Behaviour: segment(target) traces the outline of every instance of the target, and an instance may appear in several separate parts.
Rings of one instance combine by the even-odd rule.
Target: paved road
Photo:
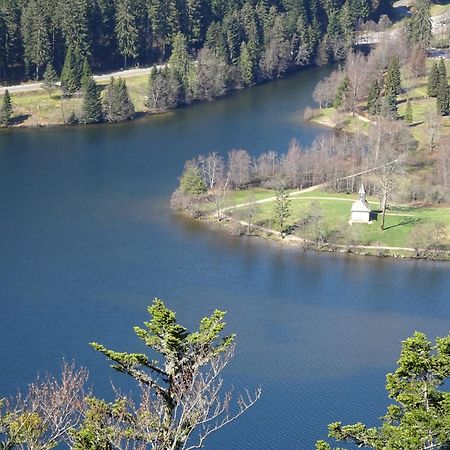
[[[384,41],[387,39],[393,39],[399,36],[401,32],[401,28],[391,28],[384,31],[374,32],[365,32],[359,35],[356,39],[356,44],[376,44]],[[431,17],[432,25],[432,31],[434,35],[440,33],[445,25],[450,24],[450,10],[440,15]]]
[[[136,68],[115,72],[99,75],[94,75],[94,79],[98,82],[105,81],[109,80],[112,76],[117,78],[118,77],[126,78],[141,75],[149,74],[152,67],[147,67],[143,68]],[[0,87],[0,94],[4,94],[6,88],[11,93],[30,92],[42,90],[42,82],[37,83],[35,82],[33,83],[29,83],[5,87]],[[158,66],[159,69],[165,66],[163,65]]]

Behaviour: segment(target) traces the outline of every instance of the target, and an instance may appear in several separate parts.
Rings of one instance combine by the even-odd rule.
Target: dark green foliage
[[[398,117],[397,97],[393,91],[387,90],[385,93],[384,104],[382,109],[385,115],[393,119],[397,119]]]
[[[408,124],[412,124],[413,120],[413,116],[411,103],[409,99],[408,98],[405,110],[405,117],[404,115],[405,120]]]
[[[447,72],[445,63],[443,59],[441,57],[439,61],[438,68],[439,78],[447,78]]]
[[[77,66],[77,62],[71,47],[69,47],[67,51],[65,60],[63,68],[61,74],[61,88],[65,96],[70,97],[78,90],[80,86],[78,79],[77,74],[79,70]]]
[[[116,19],[115,17],[116,23],[115,31],[119,49],[124,58],[124,67],[127,68],[127,60],[136,58],[138,55],[138,29],[136,21],[136,13],[133,0],[117,0]]]
[[[290,217],[291,213],[290,207],[291,203],[288,193],[284,187],[280,187],[276,192],[276,199],[273,212],[273,221],[279,228],[282,232],[286,232],[286,220]]]
[[[207,191],[207,186],[201,175],[199,169],[192,167],[188,167],[184,172],[180,179],[180,188],[183,193],[195,196],[197,197],[203,194]]]
[[[50,97],[53,90],[55,90],[57,86],[58,76],[52,64],[48,63],[45,71],[43,77],[43,86],[45,90],[49,92]]]
[[[408,18],[406,27],[408,43],[413,46],[418,45],[424,49],[428,47],[430,43],[432,35],[431,10],[430,0],[415,0],[411,9],[412,13],[410,17]]]
[[[346,441],[351,442],[359,447],[371,448],[377,450],[408,450],[441,449],[448,448],[450,444],[450,394],[447,389],[442,389],[444,382],[450,375],[450,336],[436,339],[436,345],[432,345],[423,333],[416,332],[413,336],[403,341],[401,353],[396,371],[387,375],[386,388],[390,398],[396,402],[389,406],[386,413],[382,418],[383,424],[379,427],[368,428],[362,423],[347,425],[336,422],[329,425],[329,436],[339,441]],[[322,440],[315,445],[317,450],[331,450],[331,446]]]
[[[180,83],[175,77],[169,68],[159,70],[154,66],[149,76],[149,85],[148,94],[146,100],[146,107],[152,112],[158,112],[167,110],[178,106],[179,102]]]
[[[371,84],[369,89],[367,103],[367,110],[369,114],[376,115],[381,112],[381,91],[380,86],[376,78]]]
[[[40,73],[40,69],[50,60],[50,38],[48,32],[48,21],[44,12],[42,0],[31,0],[23,11],[21,24],[22,26],[22,33],[25,51],[24,55],[26,67],[35,66],[35,80],[39,79]]]
[[[7,126],[10,124],[12,116],[13,110],[12,105],[12,101],[8,90],[6,90],[3,96],[2,103],[0,110],[0,125],[3,126]]]
[[[344,105],[345,96],[348,90],[349,86],[349,80],[348,76],[345,76],[339,84],[336,93],[335,97],[333,101],[333,107],[337,109],[342,108]]]
[[[124,79],[120,78],[116,81],[113,77],[111,80],[106,89],[105,106],[106,120],[113,122],[118,122],[127,120],[133,117],[134,113],[134,107],[129,97],[128,90]]]
[[[80,85],[83,89],[87,86],[92,75],[91,70],[89,63],[87,59],[84,59],[82,67],[80,82]]]
[[[90,77],[83,88],[84,94],[83,100],[82,111],[80,121],[85,124],[98,123],[103,120],[103,113],[101,99],[99,90],[95,81],[92,77]]]
[[[396,96],[401,93],[401,79],[399,61],[397,56],[394,56],[389,64],[385,82],[385,91]]]
[[[265,79],[279,78],[288,70],[312,64],[342,59],[352,44],[358,21],[367,19],[376,20],[390,1],[348,0],[330,1],[308,0],[258,0],[254,1],[232,0],[112,0],[1,0],[0,7],[0,80],[12,72],[32,74],[38,77],[49,61],[59,70],[67,53],[72,53],[74,76],[67,76],[67,69],[63,78],[75,79],[76,88],[67,80],[65,92],[69,96],[79,89],[83,62],[86,58],[98,70],[107,70],[133,63],[149,65],[167,61],[171,51],[178,66],[175,70],[180,86],[180,102],[190,101],[188,79],[192,70],[186,62],[202,48],[209,48],[223,61],[230,65],[229,84],[243,83],[249,85]]]
[[[440,76],[439,84],[437,89],[437,93],[436,97],[437,101],[437,112],[442,115],[445,116],[449,115],[450,111],[449,98],[449,88],[448,83],[446,77]]]
[[[428,76],[428,83],[427,92],[430,97],[436,97],[437,93],[438,85],[439,85],[440,73],[437,62],[435,61],[434,61],[430,72]]]

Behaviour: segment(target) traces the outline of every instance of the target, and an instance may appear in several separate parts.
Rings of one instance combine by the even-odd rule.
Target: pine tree
[[[81,73],[80,82],[80,87],[85,88],[89,82],[89,78],[90,79],[92,75],[90,66],[88,60],[85,58],[83,62]]]
[[[61,88],[65,97],[71,97],[80,87],[78,83],[77,78],[76,72],[77,72],[75,59],[72,48],[70,46],[67,51],[63,68],[61,74]]]
[[[447,72],[445,63],[443,59],[444,58],[440,58],[439,64],[438,67],[439,77],[442,78],[446,79],[447,77]]]
[[[276,191],[276,198],[273,213],[273,219],[275,223],[279,227],[282,232],[286,232],[286,221],[291,214],[290,206],[291,202],[289,195],[283,186]]]
[[[376,115],[380,113],[381,109],[381,91],[380,86],[376,78],[371,84],[369,88],[367,103],[367,110],[369,114]]]
[[[253,64],[251,60],[249,51],[245,42],[242,42],[241,47],[239,59],[239,63],[238,65],[241,78],[245,86],[251,86],[254,82]]]
[[[390,90],[386,90],[385,93],[384,107],[386,115],[391,118],[393,119],[397,119],[398,118],[397,97],[394,92]]]
[[[35,79],[39,80],[40,68],[44,66],[50,59],[50,41],[48,31],[48,21],[43,9],[42,2],[38,0],[31,0],[23,11],[22,18],[22,32],[25,54],[24,52],[26,66],[35,65]]]
[[[79,55],[80,60],[90,57],[91,51],[91,37],[93,34],[89,27],[89,16],[90,2],[86,0],[66,0],[61,2],[57,5],[61,6],[62,11],[60,12],[61,22],[61,27],[67,47],[71,47],[75,55]]]
[[[106,119],[111,122],[118,122],[127,120],[133,117],[134,113],[134,107],[129,97],[128,90],[124,79],[120,78],[117,81],[112,77],[107,87],[106,92],[105,110],[106,114]]]
[[[413,120],[413,116],[411,103],[409,99],[408,99],[406,104],[405,115],[404,117],[406,122],[409,124],[412,124]]]
[[[44,89],[48,92],[49,92],[50,98],[52,93],[56,88],[57,86],[58,76],[53,66],[50,61],[50,63],[48,63],[45,71],[43,77],[43,83],[42,85]]]
[[[428,79],[428,85],[427,90],[428,96],[432,97],[436,97],[437,93],[438,85],[439,85],[440,73],[437,62],[435,61],[434,61],[429,74]]]
[[[401,79],[399,63],[398,57],[394,56],[391,61],[389,65],[385,83],[386,91],[390,92],[396,96],[401,93]]]
[[[440,78],[436,96],[437,102],[437,111],[440,115],[445,116],[449,115],[450,110],[449,99],[449,88],[447,80],[444,76],[441,75]]]
[[[344,104],[345,96],[349,88],[349,80],[348,76],[345,76],[339,84],[336,93],[335,97],[333,101],[333,107],[337,109],[341,108]]]
[[[99,90],[95,81],[92,77],[90,77],[84,88],[84,96],[83,101],[81,118],[81,122],[86,124],[95,123],[101,122],[103,119],[103,115],[101,99]]]
[[[412,14],[408,19],[406,28],[408,41],[411,46],[418,45],[425,50],[429,45],[431,40],[432,34],[431,9],[430,0],[416,0],[412,6]]]
[[[119,49],[124,59],[124,66],[126,69],[128,58],[136,58],[138,55],[138,41],[139,37],[138,28],[136,22],[136,12],[132,0],[121,0],[117,2],[116,17],[116,24],[115,31]]]
[[[2,105],[0,109],[0,125],[4,126],[8,126],[10,124],[13,112],[12,103],[11,97],[8,90],[5,90],[3,97]]]

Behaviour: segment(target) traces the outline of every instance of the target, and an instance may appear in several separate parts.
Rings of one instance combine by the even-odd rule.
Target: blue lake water
[[[8,130],[0,132],[0,396],[9,395],[33,380],[37,373],[58,372],[63,357],[89,368],[95,393],[111,397],[109,379],[119,383],[123,376],[113,373],[105,359],[87,346],[92,339],[118,350],[143,350],[131,328],[146,319],[146,308],[154,296],[163,298],[186,326],[194,327],[198,319],[217,308],[227,310],[227,329],[237,333],[237,353],[223,376],[237,390],[262,386],[262,398],[249,413],[212,437],[205,445],[210,450],[270,450],[313,449],[315,440],[327,436],[327,424],[334,420],[376,422],[387,404],[384,386],[386,372],[394,369],[402,340],[419,329],[434,338],[450,332],[450,272],[447,264],[320,254],[249,238],[238,238],[173,214],[167,205],[185,160],[213,150],[224,154],[231,148],[244,148],[254,154],[271,149],[284,151],[293,136],[306,145],[326,130],[303,123],[303,107],[311,102],[311,90],[323,72],[313,69],[285,80],[242,91],[212,104],[198,105],[169,114],[120,125],[30,130]]]

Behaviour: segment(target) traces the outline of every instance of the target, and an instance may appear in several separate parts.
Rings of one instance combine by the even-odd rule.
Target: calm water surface
[[[14,130],[0,133],[0,395],[8,395],[25,386],[39,372],[57,372],[63,356],[89,368],[97,395],[110,396],[109,378],[116,382],[122,379],[110,369],[104,358],[89,348],[88,341],[95,340],[119,350],[142,350],[130,328],[146,319],[146,307],[154,296],[165,298],[183,323],[193,327],[197,319],[217,308],[228,310],[228,329],[238,333],[237,353],[224,376],[238,388],[262,386],[263,396],[256,406],[244,417],[211,438],[206,447],[211,450],[269,450],[312,449],[314,441],[326,435],[326,424],[334,420],[352,421],[361,420],[374,424],[386,405],[384,389],[385,373],[394,368],[402,339],[420,329],[433,338],[450,330],[449,265],[311,253],[252,239],[232,237],[175,215],[167,207],[185,159],[214,150],[224,153],[231,148],[245,148],[254,154],[271,149],[285,151],[291,137],[306,145],[325,130],[302,123],[302,111],[321,72],[312,70],[282,81],[244,91],[210,105],[202,105],[124,125],[44,130]]]

